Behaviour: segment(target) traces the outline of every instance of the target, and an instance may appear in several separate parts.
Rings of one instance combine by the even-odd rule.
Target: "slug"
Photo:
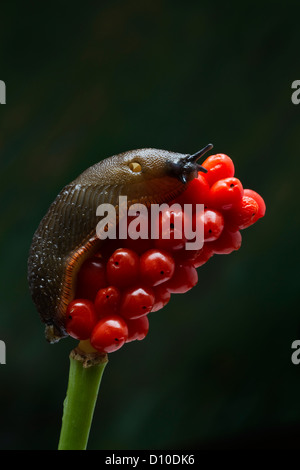
[[[214,146],[209,144],[201,150],[193,155],[148,148],[129,151],[105,159],[87,169],[77,178],[62,189],[41,221],[33,237],[28,260],[28,281],[31,294],[42,321],[46,324],[45,336],[50,343],[56,342],[67,335],[64,325],[64,317],[67,306],[73,298],[76,285],[76,276],[83,262],[99,250],[103,241],[96,236],[96,226],[100,219],[96,215],[96,210],[99,205],[105,203],[113,204],[118,215],[118,206],[119,196],[127,196],[128,206],[134,203],[141,203],[148,206],[152,203],[158,204],[170,201],[183,192],[190,181],[197,176],[198,171],[207,171],[196,161]]]

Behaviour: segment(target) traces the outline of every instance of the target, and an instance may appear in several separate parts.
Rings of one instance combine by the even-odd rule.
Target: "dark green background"
[[[69,366],[68,355],[75,344],[70,338],[51,346],[44,340],[44,329],[29,295],[26,277],[27,256],[32,236],[40,220],[59,191],[87,167],[105,157],[135,148],[154,147],[191,154],[211,141],[215,152],[227,153],[235,161],[236,173],[244,185],[261,193],[267,204],[266,217],[244,232],[241,250],[229,256],[216,256],[200,269],[198,286],[183,296],[173,296],[167,308],[150,317],[150,333],[144,341],[132,343],[111,356],[104,375],[89,444],[89,449],[175,449],[261,447],[300,447],[300,367],[291,363],[291,342],[300,338],[299,293],[299,223],[298,196],[300,107],[291,103],[291,83],[299,77],[299,9],[296,2],[229,2],[111,1],[101,2],[41,2],[34,7],[20,1],[2,2],[0,8],[0,77],[7,85],[7,104],[0,107],[1,203],[0,338],[7,343],[7,365],[0,365],[0,449],[56,449]]]

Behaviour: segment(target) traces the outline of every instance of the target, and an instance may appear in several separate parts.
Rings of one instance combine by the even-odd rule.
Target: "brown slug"
[[[83,262],[98,251],[103,242],[96,236],[96,227],[100,217],[96,215],[97,206],[104,203],[112,204],[118,213],[119,196],[127,196],[128,205],[139,202],[148,206],[152,203],[158,204],[172,200],[185,190],[188,183],[197,176],[198,171],[207,171],[196,161],[212,148],[212,143],[193,155],[177,153],[149,148],[130,151],[109,157],[90,167],[77,178],[62,189],[41,221],[33,237],[28,260],[28,280],[32,297],[42,320],[46,325],[46,337],[49,342],[55,342],[67,335],[64,325],[64,317],[67,305],[73,299],[76,285],[76,276]]]

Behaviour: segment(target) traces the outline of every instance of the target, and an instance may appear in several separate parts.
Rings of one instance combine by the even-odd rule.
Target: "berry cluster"
[[[75,299],[68,306],[66,313],[66,329],[69,335],[80,340],[89,340],[92,347],[102,353],[108,353],[118,350],[127,342],[144,339],[149,329],[148,313],[162,309],[169,301],[172,293],[185,293],[197,284],[198,278],[196,269],[203,265],[215,254],[228,254],[240,248],[242,239],[240,231],[253,224],[265,214],[265,203],[261,196],[252,190],[244,189],[240,180],[234,177],[235,169],[232,161],[227,155],[217,154],[207,158],[202,165],[208,173],[199,173],[197,178],[190,182],[186,190],[163,211],[155,222],[159,238],[134,240],[128,236],[126,240],[108,240],[104,243],[102,252],[86,260],[78,273]],[[201,217],[204,229],[204,244],[200,250],[187,250],[184,226],[189,222],[193,228],[197,223],[197,217]],[[184,204],[191,204],[194,210],[188,214],[184,212]],[[196,204],[204,204],[204,212],[196,213]],[[163,233],[167,226],[170,235],[167,239]],[[176,220],[180,220],[182,230],[178,231]],[[175,209],[171,207],[175,203],[179,204]]]

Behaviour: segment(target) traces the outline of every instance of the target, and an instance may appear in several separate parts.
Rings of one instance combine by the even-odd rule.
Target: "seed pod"
[[[64,316],[68,303],[73,300],[77,274],[83,262],[95,253],[99,251],[103,242],[96,236],[96,227],[100,217],[96,215],[96,208],[101,204],[108,203],[114,206],[118,215],[119,196],[127,196],[128,206],[134,203],[141,203],[148,206],[153,203],[169,202],[185,190],[188,183],[197,176],[198,171],[207,171],[196,162],[204,153],[213,147],[210,143],[205,148],[193,155],[176,153],[157,149],[142,149],[130,151],[110,157],[90,167],[76,179],[62,189],[40,223],[33,237],[28,260],[28,280],[33,300],[42,320],[46,325],[46,337],[49,342],[54,342],[66,336]]]

